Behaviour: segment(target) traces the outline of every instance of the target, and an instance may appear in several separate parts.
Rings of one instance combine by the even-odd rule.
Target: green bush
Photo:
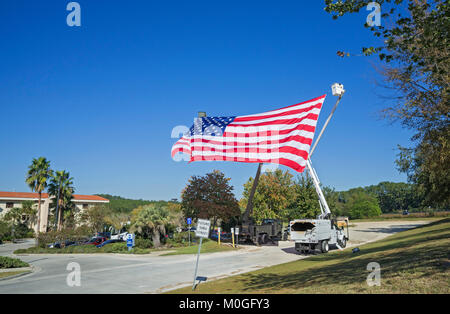
[[[23,224],[18,224],[20,225],[15,226],[14,231],[14,235],[13,235],[15,239],[32,238],[34,237],[34,233],[33,229],[29,228],[27,225]]]
[[[91,233],[89,229],[82,227],[74,229],[66,229],[59,231],[51,231],[44,233],[39,233],[38,238],[38,246],[42,248],[46,248],[48,244],[51,244],[57,242],[72,241],[79,242],[85,240],[90,237]]]
[[[0,269],[11,268],[29,267],[29,264],[20,260],[20,259],[1,256],[0,257]]]
[[[135,241],[135,247],[139,248],[144,249],[152,248],[153,246],[153,242],[149,239],[140,238],[136,238]]]
[[[115,243],[107,244],[106,245],[100,248],[97,248],[97,250],[100,250],[105,253],[124,253],[128,251],[128,249],[125,242],[119,242]]]
[[[351,219],[371,218],[373,217],[380,216],[382,212],[378,204],[379,203],[368,201],[370,200],[359,200],[352,204],[350,210],[350,215]]]
[[[3,221],[0,220],[0,240],[7,241],[11,240],[10,239],[11,233],[11,229],[7,223]]]

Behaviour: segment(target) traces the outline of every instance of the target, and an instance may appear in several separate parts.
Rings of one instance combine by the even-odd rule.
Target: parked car
[[[100,237],[105,237],[109,239],[110,237],[111,239],[111,232],[97,232],[97,235],[95,236]]]
[[[98,248],[100,248],[108,244],[120,242],[124,242],[122,240],[116,239],[109,239],[111,240],[107,240],[95,246]]]
[[[115,235],[112,235],[111,237],[112,241],[113,239],[116,240],[125,240],[127,236],[128,233],[126,232],[118,234]]]
[[[93,238],[87,242],[83,244],[90,245],[96,245],[96,246],[108,240],[106,237],[95,237]]]
[[[60,242],[56,242],[48,245],[48,248],[58,248],[67,247],[72,245],[76,245],[76,242],[69,240],[67,240],[63,242],[63,244]]]

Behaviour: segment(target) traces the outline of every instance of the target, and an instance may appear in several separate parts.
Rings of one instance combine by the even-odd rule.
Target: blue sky
[[[69,27],[66,23],[68,1],[6,0],[0,2],[0,110],[2,119],[0,125],[0,191],[30,191],[24,182],[26,170],[33,157],[46,156],[55,170],[68,170],[73,177],[77,194],[108,193],[132,198],[155,199],[178,198],[190,175],[201,175],[218,168],[233,180],[237,196],[241,196],[243,183],[256,172],[257,165],[226,162],[174,162],[170,156],[171,145],[177,140],[170,137],[172,128],[178,125],[190,126],[197,111],[205,111],[211,116],[241,115],[261,112],[301,102],[324,94],[328,95],[318,123],[320,128],[335,102],[329,86],[335,82],[343,83],[347,92],[313,156],[313,162],[323,184],[340,190],[386,181],[405,181],[405,176],[397,172],[394,165],[397,144],[408,145],[411,132],[378,118],[378,112],[389,103],[379,96],[386,92],[373,83],[379,79],[374,67],[380,65],[375,57],[340,58],[335,55],[338,49],[360,54],[361,47],[377,44],[369,31],[363,27],[368,11],[334,20],[323,9],[323,1],[120,1],[92,0],[78,1],[81,6],[81,27]]]

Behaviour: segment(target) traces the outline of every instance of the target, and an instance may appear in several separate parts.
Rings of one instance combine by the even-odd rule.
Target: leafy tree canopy
[[[234,216],[240,215],[239,206],[233,192],[233,187],[229,183],[230,179],[225,177],[225,174],[216,170],[203,176],[192,176],[187,185],[182,192],[182,198],[181,207],[185,217],[213,219],[212,227],[214,228],[215,224],[218,219],[227,220]]]
[[[415,147],[408,148],[401,147],[397,164],[399,170],[408,174],[408,179],[417,185],[426,195],[428,205],[446,208],[450,207],[450,177],[449,173],[450,153],[450,128],[449,123],[450,101],[450,3],[444,0],[377,0],[382,8],[382,25],[376,26],[364,25],[371,30],[374,36],[381,39],[378,47],[362,48],[364,54],[368,55],[376,53],[385,63],[381,71],[386,83],[385,87],[394,91],[393,103],[384,110],[385,117],[393,121],[399,121],[406,127],[416,131],[413,139]],[[366,7],[370,1],[364,0],[325,0],[325,11],[329,12],[336,19],[344,14],[358,12]]]

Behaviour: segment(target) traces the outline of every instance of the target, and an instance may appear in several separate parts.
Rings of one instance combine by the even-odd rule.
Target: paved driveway
[[[0,281],[0,293],[152,293],[157,293],[183,286],[192,284],[196,255],[159,256],[155,254],[137,256],[109,254],[40,255],[22,255],[18,257],[34,266],[36,271],[31,274],[12,279]],[[237,251],[206,254],[200,256],[199,275],[207,276],[209,280],[246,272],[269,266],[301,259],[307,257],[295,254],[292,242],[284,241],[278,246],[265,246],[261,247],[247,246]],[[428,223],[424,221],[398,221],[368,222],[358,223],[350,229],[350,246],[381,239],[391,234]],[[70,271],[65,268],[71,262],[77,262],[81,268],[81,287],[69,287],[65,281]],[[33,245],[33,240],[29,240],[24,243],[0,245],[0,255],[11,255],[15,248]]]

